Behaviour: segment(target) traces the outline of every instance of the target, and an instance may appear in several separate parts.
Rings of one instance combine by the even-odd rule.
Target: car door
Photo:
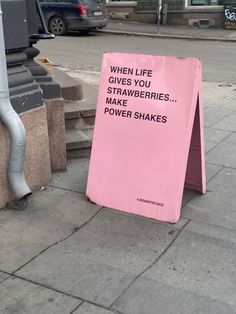
[[[48,24],[48,22],[52,16],[58,16],[62,17],[65,21],[67,24],[67,17],[71,15],[71,13],[73,10],[73,5],[72,5],[70,0],[56,0],[52,1],[46,0],[40,0],[41,7],[45,18],[45,20]]]

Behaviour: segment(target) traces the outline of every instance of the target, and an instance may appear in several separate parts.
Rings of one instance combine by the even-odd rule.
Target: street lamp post
[[[12,1],[2,0],[3,24],[6,52],[6,56],[8,72],[9,90],[12,104],[17,113],[23,112],[42,105],[44,99],[60,98],[60,87],[52,78],[48,73],[46,69],[33,59],[39,55],[40,51],[34,47],[38,40],[48,38],[52,38],[55,36],[49,33],[38,34],[37,19],[37,6],[36,0],[10,0]]]
[[[159,33],[160,29],[160,24],[161,14],[162,4],[162,0],[157,0],[157,33]]]
[[[34,79],[31,73],[25,65],[27,58],[25,50],[29,45],[26,11],[26,5],[25,1],[19,0],[11,0],[13,1],[2,0],[3,21],[4,41],[5,39],[6,56],[8,75],[9,89],[11,101],[13,107],[17,113],[23,112],[42,105],[43,101],[42,92],[39,86]]]
[[[43,98],[45,99],[60,98],[60,85],[53,81],[52,77],[48,74],[47,70],[37,62],[34,59],[39,55],[40,51],[34,47],[38,40],[52,39],[56,36],[48,32],[40,6],[39,1],[25,0],[26,4],[27,22],[28,27],[29,43],[29,47],[25,51],[27,56],[26,67],[29,69],[37,83],[39,84],[43,92]],[[40,34],[38,33],[37,18],[38,14],[42,25],[43,23],[43,28],[44,32]]]

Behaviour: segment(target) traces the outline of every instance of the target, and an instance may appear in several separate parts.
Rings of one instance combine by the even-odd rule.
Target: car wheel
[[[67,29],[66,24],[63,18],[58,16],[55,16],[51,18],[49,22],[49,31],[54,34],[57,35],[65,35],[67,33]]]

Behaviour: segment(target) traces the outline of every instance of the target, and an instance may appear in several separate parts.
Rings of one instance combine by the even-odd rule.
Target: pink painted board
[[[180,216],[182,197],[186,178],[186,185],[204,193],[205,189],[205,173],[202,102],[201,95],[201,61],[196,58],[184,58],[122,53],[105,53],[103,59],[93,141],[86,195],[94,202],[100,205],[172,223],[177,222]]]

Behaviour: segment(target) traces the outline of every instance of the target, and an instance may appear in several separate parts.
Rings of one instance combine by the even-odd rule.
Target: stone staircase
[[[66,145],[67,159],[86,157],[90,156],[95,118],[97,95],[97,89],[83,81],[71,77],[63,71],[54,68],[51,74],[54,80],[60,84],[61,88],[61,95],[64,99],[65,126],[66,128]]]

